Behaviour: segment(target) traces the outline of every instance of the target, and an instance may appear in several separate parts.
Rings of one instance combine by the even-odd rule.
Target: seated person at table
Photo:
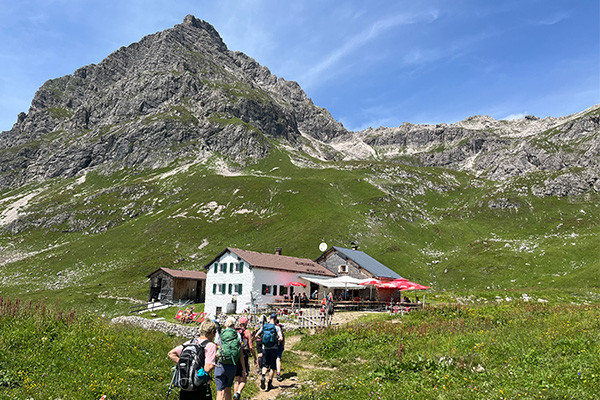
[[[402,300],[403,303],[409,303],[411,302],[409,298],[406,296],[404,296],[404,298]]]
[[[306,293],[303,292],[300,297],[300,302],[302,306],[303,307],[307,307],[309,301],[307,295],[306,297]]]

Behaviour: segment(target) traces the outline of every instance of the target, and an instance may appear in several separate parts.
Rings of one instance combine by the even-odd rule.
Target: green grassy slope
[[[473,290],[599,289],[599,197],[593,194],[580,198],[537,198],[524,189],[526,181],[502,186],[461,173],[435,168],[417,168],[389,163],[366,162],[322,163],[312,159],[313,167],[303,167],[285,150],[273,150],[268,158],[235,174],[217,174],[218,158],[180,168],[150,172],[124,171],[109,177],[89,173],[84,181],[58,180],[1,194],[3,199],[39,189],[44,190],[30,201],[21,223],[6,228],[0,237],[4,260],[1,266],[0,295],[24,298],[60,297],[63,303],[114,313],[126,311],[130,298],[147,299],[147,274],[161,266],[197,270],[227,246],[269,252],[280,246],[286,255],[317,258],[319,242],[348,247],[351,241],[359,242],[360,248],[410,280],[433,286],[435,291],[466,293]],[[0,202],[0,212],[6,211],[11,201]],[[510,204],[504,208],[493,207],[498,204]]]

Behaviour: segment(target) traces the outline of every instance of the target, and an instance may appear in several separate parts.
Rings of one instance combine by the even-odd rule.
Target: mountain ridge
[[[278,77],[243,53],[230,51],[214,27],[207,22],[189,15],[176,27],[147,36],[129,46],[118,49],[97,65],[93,64],[78,69],[73,74],[47,81],[35,95],[28,113],[21,113],[11,131],[0,132],[0,188],[13,188],[26,183],[56,177],[69,177],[90,169],[104,170],[108,173],[125,168],[162,168],[179,159],[218,153],[243,167],[267,156],[273,144],[271,139],[281,139],[292,147],[324,160],[379,159],[425,166],[436,166],[472,172],[478,176],[500,179],[541,171],[552,172],[562,171],[567,178],[564,184],[553,178],[536,192],[541,195],[567,195],[600,190],[599,171],[600,140],[597,133],[600,128],[598,105],[573,116],[540,119],[531,115],[516,121],[497,121],[487,116],[474,116],[453,124],[417,125],[406,123],[396,128],[371,128],[357,132],[349,132],[324,109],[315,106],[298,84]],[[572,172],[572,168],[585,168],[588,172]],[[540,140],[538,136],[558,129]],[[578,188],[571,191],[565,184]]]

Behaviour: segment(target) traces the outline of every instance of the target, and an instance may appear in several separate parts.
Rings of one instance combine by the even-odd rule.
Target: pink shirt
[[[209,364],[214,365],[216,364],[216,359],[217,347],[215,343],[209,341],[205,347],[205,364]],[[179,344],[174,350],[178,356],[180,356],[184,346]],[[201,340],[194,339],[195,343],[201,343]],[[183,344],[188,344],[192,341],[188,341]]]

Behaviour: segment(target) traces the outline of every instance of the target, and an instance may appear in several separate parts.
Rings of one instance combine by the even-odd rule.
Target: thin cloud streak
[[[408,25],[424,21],[433,22],[439,15],[435,12],[413,15],[405,14],[401,14],[379,20],[366,29],[353,36],[329,56],[320,62],[314,67],[309,69],[300,79],[305,89],[313,88],[326,78],[327,72],[331,70],[346,57],[349,56],[368,43],[372,41],[384,33],[398,26]]]

